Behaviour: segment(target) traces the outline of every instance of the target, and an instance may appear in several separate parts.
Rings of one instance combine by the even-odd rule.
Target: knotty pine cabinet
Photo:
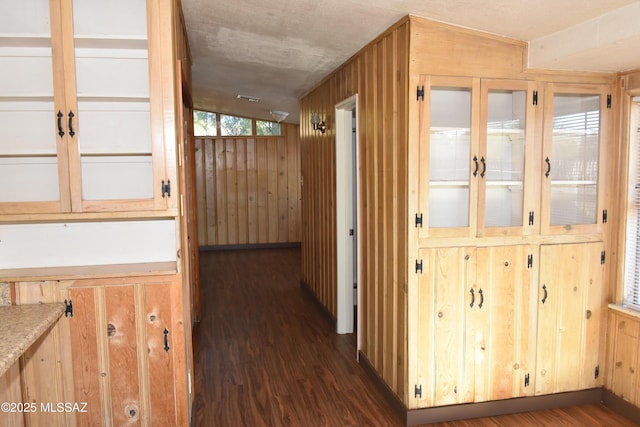
[[[418,210],[414,221],[418,249],[415,268],[419,287],[415,301],[419,331],[415,354],[417,366],[413,405],[418,408],[495,400],[580,390],[600,386],[599,367],[603,349],[604,266],[605,258],[603,228],[607,220],[603,183],[607,183],[607,151],[611,97],[608,84],[560,84],[537,81],[461,77],[421,76],[418,88],[420,132],[418,171]]]
[[[600,231],[600,225],[606,221],[604,194],[599,185],[605,178],[606,168],[600,166],[606,158],[611,100],[608,85],[580,85],[540,83],[534,81],[422,76],[421,80],[423,101],[421,119],[419,181],[419,212],[416,216],[420,238],[518,236],[537,234],[581,234]]]
[[[17,2],[2,0],[0,4],[0,65],[4,71],[0,86],[0,179],[11,184],[0,189],[0,207],[4,213],[43,213],[162,210],[167,208],[171,177],[165,169],[165,151],[162,85],[170,84],[161,65],[166,47],[160,27],[161,7],[158,2],[141,0],[132,1],[32,0]]]
[[[181,284],[173,278],[157,276],[110,279],[21,282],[13,283],[16,304],[30,304],[72,301],[72,315],[64,316],[23,355],[13,372],[21,380],[12,382],[10,394],[18,397],[17,401],[32,402],[39,406],[41,402],[77,402],[85,411],[51,413],[39,411],[25,415],[25,425],[52,425],[57,426],[80,425],[184,425],[187,416],[185,402],[189,392],[176,375],[184,364],[182,308],[180,293]],[[9,420],[10,414],[0,414],[0,423]]]
[[[421,319],[420,324],[424,326],[419,353],[421,358],[420,398],[423,406],[436,406],[520,397],[534,394],[533,383],[530,379],[535,373],[535,319],[536,307],[535,288],[536,269],[528,268],[526,260],[535,253],[535,248],[524,245],[496,247],[454,247],[425,249],[421,251],[424,271],[420,278],[420,297],[418,303]],[[434,329],[426,328],[431,323]]]

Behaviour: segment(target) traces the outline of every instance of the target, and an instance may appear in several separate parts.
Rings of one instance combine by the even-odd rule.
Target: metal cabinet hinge
[[[594,374],[594,378],[597,379],[598,379],[599,375],[599,365],[595,367]]]
[[[166,180],[166,185],[164,180],[162,180],[161,185],[162,196],[164,199],[165,195],[170,198],[171,194],[170,180]]]
[[[65,317],[73,317],[73,306],[72,301],[71,299],[67,300],[65,298],[64,302],[65,306],[65,312],[64,310]]]
[[[611,109],[612,107],[612,96],[613,95],[609,94],[607,96],[607,109]]]
[[[423,222],[423,214],[421,213],[415,215],[415,227],[418,228],[418,227],[422,228]]]
[[[530,384],[530,375],[531,374],[527,373],[524,378],[524,387],[528,387]]]
[[[418,387],[417,383],[414,388],[414,397],[419,398],[417,397],[421,398],[422,396],[422,385],[421,383]]]
[[[423,270],[423,261],[421,260],[416,260],[415,266],[415,270],[416,274],[418,273],[422,274]]]
[[[606,258],[606,253],[607,252],[603,251],[601,252],[601,256],[600,260],[601,264],[605,264]]]
[[[603,224],[606,224],[608,220],[608,213],[607,209],[604,209],[602,215],[602,220]]]
[[[533,226],[534,224],[534,211],[530,211],[529,214],[529,226]]]
[[[422,87],[417,87],[417,96],[416,100],[420,100],[424,101],[424,86],[420,86]]]
[[[530,253],[527,257],[527,268],[532,268],[533,266],[533,255],[531,254]]]
[[[533,101],[532,101],[534,106],[537,106],[538,104],[538,91],[536,90],[537,91],[533,91]]]

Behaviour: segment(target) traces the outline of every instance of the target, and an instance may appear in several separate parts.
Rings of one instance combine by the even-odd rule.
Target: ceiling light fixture
[[[244,95],[238,94],[237,97],[239,99],[246,100],[250,102],[259,102],[261,98],[253,96]]]
[[[323,120],[321,121],[318,113],[313,113],[311,118],[311,122],[315,131],[319,130],[324,134],[326,130],[326,124]]]
[[[277,111],[273,110],[269,112],[271,113],[270,114],[274,119],[278,123],[279,123],[284,120],[288,117],[289,113],[284,111]]]

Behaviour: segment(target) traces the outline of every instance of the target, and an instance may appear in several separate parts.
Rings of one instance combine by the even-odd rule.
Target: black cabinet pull
[[[471,301],[470,306],[472,309],[475,303],[475,295],[474,290],[472,287],[470,290],[471,296]]]
[[[483,305],[484,301],[484,298],[482,289],[481,288],[478,292],[480,296],[480,302],[478,306],[479,309],[481,309]]]
[[[486,167],[487,169],[485,158],[483,157],[482,156],[480,160],[483,166],[483,169],[481,173],[480,174],[481,178],[485,178],[484,177],[486,173]]]
[[[58,135],[61,137],[63,137],[65,133],[62,127],[62,121],[63,113],[60,111],[58,111],[57,115],[57,119]]]
[[[170,348],[168,344],[168,336],[169,332],[167,328],[166,327],[163,331],[164,339],[164,351],[167,352],[168,352]]]
[[[68,125],[69,130],[69,134],[72,138],[75,134],[75,132],[73,128],[73,117],[75,116],[73,112],[71,110],[68,115],[69,118]]]
[[[545,285],[544,283],[542,288],[544,292],[544,295],[541,301],[543,305],[546,301],[548,296],[547,288],[546,287],[546,283]]]
[[[473,175],[474,177],[477,176],[479,168],[479,164],[478,161],[477,156],[474,156],[473,160],[475,164],[475,171],[474,169]]]
[[[551,170],[551,165],[549,157],[546,157],[545,162],[547,165],[547,171],[545,173],[545,177],[549,177]]]

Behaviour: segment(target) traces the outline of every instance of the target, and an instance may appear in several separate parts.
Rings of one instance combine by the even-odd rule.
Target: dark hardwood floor
[[[202,316],[194,332],[195,380],[194,425],[199,426],[404,426],[403,422],[372,383],[356,360],[355,338],[351,335],[336,335],[332,324],[315,302],[300,285],[300,249],[264,249],[243,251],[205,252],[200,253]],[[481,426],[638,426],[598,404],[562,409],[437,424],[442,427]]]

